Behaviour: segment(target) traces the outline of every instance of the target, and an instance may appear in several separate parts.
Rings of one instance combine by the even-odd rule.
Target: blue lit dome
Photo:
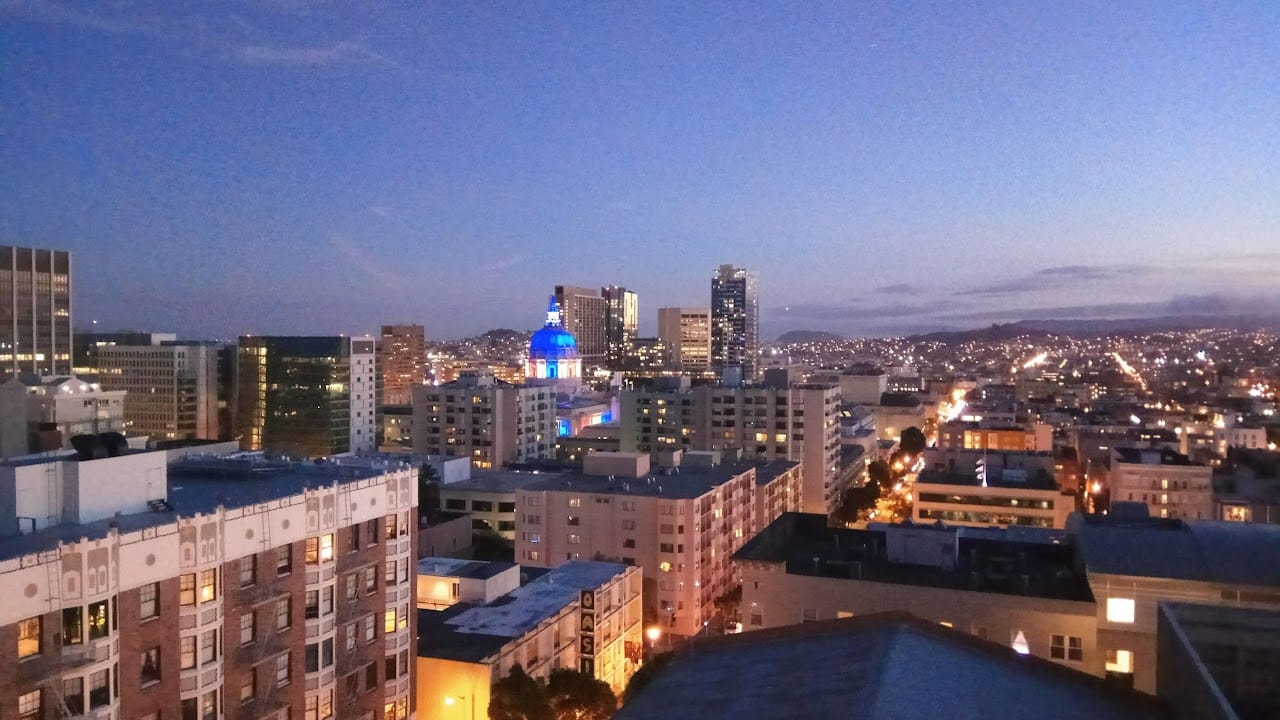
[[[560,318],[560,309],[552,296],[548,312],[547,324],[533,334],[530,341],[529,354],[531,358],[552,359],[576,356],[576,338],[564,328]]]
[[[564,328],[561,320],[560,309],[552,295],[549,305],[546,325],[532,335],[529,347],[526,376],[530,381],[575,382],[581,377],[581,362],[577,352],[576,338]]]

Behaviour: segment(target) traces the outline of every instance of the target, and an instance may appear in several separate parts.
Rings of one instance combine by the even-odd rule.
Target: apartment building
[[[734,556],[743,582],[742,612],[746,631],[900,610],[1065,666],[1101,676],[1104,662],[1096,647],[1096,611],[1085,576],[1073,569],[1074,552],[1062,543],[1064,532],[872,524],[866,531],[828,527],[822,515],[788,514],[775,521]]]
[[[490,687],[519,664],[529,676],[545,680],[554,669],[576,669],[607,683],[619,696],[642,661],[642,580],[639,568],[616,563],[580,560],[568,562],[520,584],[521,567],[503,563],[470,563],[456,568],[459,594],[467,597],[440,610],[419,610],[421,633],[418,644],[417,701],[425,717],[486,718],[489,714]],[[437,564],[431,572],[450,572]],[[433,577],[431,586],[449,577]]]
[[[1053,450],[1053,426],[1043,423],[1030,423],[1011,426],[998,423],[955,421],[941,424],[938,429],[937,447],[941,449],[966,449],[996,451],[1028,452],[1049,452]]]
[[[440,486],[440,510],[470,513],[473,531],[479,533],[489,533],[514,541],[516,532],[517,506],[517,492],[521,487],[548,479],[548,474],[538,472],[498,470],[474,470],[468,478]]]
[[[830,513],[837,508],[855,473],[840,466],[840,395],[837,385],[826,383],[787,384],[776,385],[740,387],[681,387],[622,391],[620,398],[620,447],[625,452],[655,452],[674,449],[706,451],[741,449],[745,458],[765,462],[782,459],[802,462],[804,469],[802,504],[806,511]]]
[[[712,452],[672,452],[661,455],[659,467],[651,467],[648,454],[599,452],[585,456],[583,471],[530,484],[517,491],[516,562],[539,567],[555,567],[569,560],[601,558],[639,566],[654,592],[646,592],[645,601],[649,614],[657,616],[668,634],[692,637],[714,613],[713,601],[734,587],[729,557],[771,517],[758,506],[777,507],[795,506],[777,499],[779,493],[790,493],[796,477],[791,468],[768,470],[765,485],[758,482],[758,464]]]
[[[475,371],[464,371],[457,380],[437,386],[418,386],[414,388],[413,417],[414,453],[469,458],[474,468],[499,468],[509,463],[554,456],[557,427],[555,390],[549,387],[512,385],[496,379],[492,374]]]
[[[902,609],[920,617],[1148,693],[1154,693],[1158,671],[1156,645],[1158,604],[1168,601],[1276,610],[1280,607],[1280,527],[1271,525],[1091,515],[1073,515],[1065,530],[1015,527],[1001,529],[931,525],[870,525],[865,531],[827,527],[824,516],[789,514],[774,522],[733,556],[743,582],[742,610],[746,631]]]
[[[1185,455],[1165,449],[1112,448],[1109,478],[1112,502],[1137,502],[1146,504],[1152,516],[1166,518],[1209,519],[1214,517],[1212,490],[1212,467],[1193,462]]]
[[[416,633],[411,581],[418,472],[412,467],[369,463],[352,465],[270,462],[256,455],[234,457],[188,456],[167,466],[165,452],[133,452],[112,445],[100,459],[73,457],[0,465],[0,523],[0,582],[13,589],[0,611],[0,645],[8,659],[0,664],[0,716],[24,718],[160,719],[400,719],[416,717],[410,645]]]
[[[1075,497],[1060,490],[1051,475],[1032,476],[1023,470],[1003,470],[1000,479],[980,479],[971,474],[949,473],[927,470],[920,473],[913,487],[913,517],[915,521],[925,523],[941,521],[951,525],[982,526],[1014,526],[1052,528],[1064,528],[1071,513],[1077,510]]]
[[[130,432],[146,436],[156,441],[190,439],[218,439],[218,354],[220,345],[190,343],[155,345],[105,345],[96,347],[95,352],[99,382],[104,391],[124,391],[124,422]]]
[[[377,349],[378,355],[378,367],[383,381],[383,403],[390,405],[409,405],[412,399],[412,387],[427,381],[428,368],[424,326],[416,324],[381,325],[381,334]]]

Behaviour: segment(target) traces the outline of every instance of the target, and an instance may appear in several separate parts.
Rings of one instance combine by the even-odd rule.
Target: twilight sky
[[[353,3],[249,0],[216,3],[0,0],[0,242],[73,250],[76,324],[175,331],[189,337],[375,331],[379,322],[421,321],[431,337],[455,337],[497,327],[536,328],[553,284],[623,284],[640,292],[643,332],[651,332],[660,305],[707,305],[711,272],[722,261],[745,265],[760,274],[764,335],[800,328],[883,335],[1035,317],[1119,317],[1280,306],[1280,2],[833,2]]]

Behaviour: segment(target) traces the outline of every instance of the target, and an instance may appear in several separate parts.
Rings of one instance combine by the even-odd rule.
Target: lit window
[[[200,598],[201,602],[209,602],[217,598],[217,569],[207,569],[200,572]]]
[[[194,574],[182,574],[179,579],[180,581],[180,605],[185,606],[191,606],[195,605],[195,591],[196,583]]]
[[[387,609],[384,614],[384,632],[390,634],[396,631],[396,609]]]
[[[1109,622],[1130,624],[1135,622],[1135,600],[1128,598],[1108,598],[1106,605],[1106,620]]]
[[[660,571],[665,572],[670,572],[672,567],[671,562],[664,561],[659,564]]]
[[[42,650],[42,618],[38,616],[22,620],[18,624],[18,658],[21,659],[40,654]]]
[[[1133,658],[1131,650],[1116,650],[1108,650],[1106,659],[1105,670],[1110,673],[1133,674]]]
[[[1019,630],[1015,633],[1011,646],[1017,653],[1025,655],[1030,653],[1029,644],[1023,631]]]

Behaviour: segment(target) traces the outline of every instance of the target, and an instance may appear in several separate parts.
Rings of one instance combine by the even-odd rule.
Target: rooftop
[[[628,570],[629,566],[617,563],[575,560],[557,567],[486,605],[459,604],[443,611],[419,610],[418,656],[478,662],[495,652],[510,640],[524,635],[577,600],[581,591],[595,589]]]
[[[617,720],[666,720],[670,718],[732,718],[736,720],[831,719],[937,720],[942,717],[965,720],[1067,718],[1162,718],[1168,715],[1161,702],[1136,692],[1115,689],[1100,679],[901,613],[887,613],[854,618],[803,624],[699,641],[681,651],[613,717]]]
[[[1188,521],[1155,518],[1119,520],[1102,516],[1079,516],[1079,544],[1088,572],[1095,573],[1271,587],[1280,587],[1280,525],[1208,521]]]
[[[619,478],[611,476],[586,475],[579,471],[551,477],[526,485],[525,490],[573,492],[659,497],[674,499],[691,499],[699,497],[734,478],[755,469],[757,465],[751,462],[720,463],[711,467],[685,466],[674,468],[658,467],[652,468],[650,473],[638,478]]]
[[[442,492],[463,491],[502,493],[512,493],[533,483],[566,475],[562,472],[495,470],[478,470],[472,469],[470,478],[448,483],[441,486]]]
[[[1030,490],[1057,491],[1058,487],[1052,476],[1045,473],[1037,473],[1031,472],[1024,475],[1017,469],[1007,468],[1002,471],[1003,475],[999,478],[988,478],[985,483],[987,487]],[[973,473],[962,473],[933,470],[925,470],[918,474],[917,484],[949,486],[983,487],[984,483]],[[1023,481],[1008,479],[1018,476],[1025,477]]]
[[[799,466],[799,462],[780,460],[774,461],[756,466],[756,485],[763,486],[768,484],[787,472]]]
[[[827,527],[825,515],[786,513],[749,541],[732,558],[736,561],[783,563],[789,574],[1027,596],[1092,603],[1093,596],[1085,576],[1074,569],[1075,551],[1062,532],[1013,532],[995,528],[964,528],[936,525],[875,525],[863,530]],[[888,534],[907,531],[948,533],[956,548],[950,568],[889,560]]]
[[[1166,448],[1115,448],[1114,452],[1120,462],[1130,464],[1192,466],[1200,463],[1193,463],[1188,456],[1182,454]]]
[[[452,577],[483,580],[494,577],[517,566],[513,563],[497,561],[488,562],[440,557],[425,557],[418,561],[417,574],[441,577]]]

